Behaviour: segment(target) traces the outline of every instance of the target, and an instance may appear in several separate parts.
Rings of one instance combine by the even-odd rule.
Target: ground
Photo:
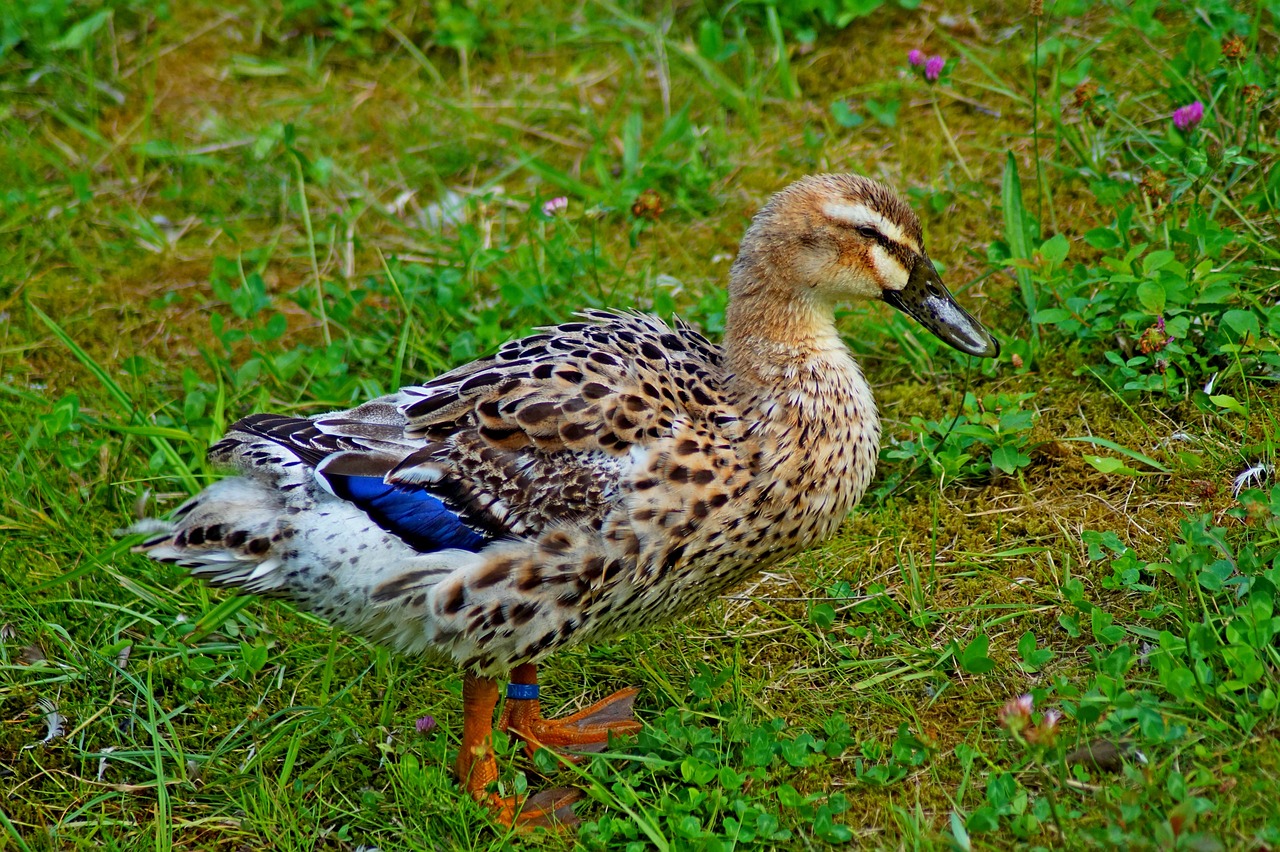
[[[1035,3],[957,12],[938,3],[662,4],[293,0],[174,4],[151,0],[53,1],[0,12],[0,550],[0,849],[664,848],[1263,848],[1280,844],[1276,588],[1280,493],[1268,492],[1277,428],[1277,126],[1276,4]],[[589,791],[579,832],[513,838],[461,793],[449,772],[460,726],[460,675],[434,663],[393,657],[286,606],[212,591],[135,553],[114,534],[141,515],[166,511],[214,475],[202,452],[237,416],[262,409],[323,412],[435,373],[584,306],[642,307],[721,331],[727,270],[748,219],[775,189],[813,171],[858,171],[902,188],[923,218],[929,250],[957,297],[1002,339],[999,362],[970,363],[882,305],[852,309],[839,322],[875,389],[886,428],[879,476],[838,535],[685,621],[560,656],[543,668],[544,696],[559,711],[637,684],[645,732],[579,768],[503,750],[506,789],[574,783]]]

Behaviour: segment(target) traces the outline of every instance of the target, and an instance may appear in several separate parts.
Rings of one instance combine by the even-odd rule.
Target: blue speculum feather
[[[424,553],[457,548],[474,552],[480,550],[490,539],[472,530],[438,498],[424,490],[388,484],[378,477],[331,474],[324,474],[336,495],[359,506],[380,526],[398,536],[412,547]]]

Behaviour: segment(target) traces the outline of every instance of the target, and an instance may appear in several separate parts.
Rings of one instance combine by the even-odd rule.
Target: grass
[[[957,15],[913,3],[739,6],[450,2],[164,4],[155,0],[106,0],[0,11],[0,465],[0,788],[0,849],[105,848],[664,848],[1273,848],[1280,840],[1276,815],[1280,491],[1269,491],[1277,431],[1277,76],[1274,4],[1048,3],[1041,17],[1013,5]],[[578,770],[503,752],[507,788],[573,782],[590,793],[579,834],[515,840],[460,794],[449,771],[461,724],[458,673],[386,654],[283,605],[224,595],[130,553],[112,534],[138,514],[167,510],[213,476],[202,451],[238,415],[267,408],[308,413],[336,408],[486,353],[502,341],[591,304],[677,312],[717,335],[728,265],[750,213],[791,178],[821,170],[855,170],[899,185],[917,206],[946,281],[1003,339],[1001,362],[973,366],[886,309],[858,308],[841,321],[878,394],[886,429],[880,478],[837,536],[683,622],[559,656],[544,668],[553,710],[639,684],[645,733]],[[935,85],[905,63],[913,47],[949,58]],[[1117,765],[1102,768],[1071,753],[1096,740],[1120,745]],[[1187,133],[1171,126],[1172,109],[1202,100],[1206,119]],[[1249,466],[1264,471],[1237,495],[1232,480]],[[567,195],[566,212],[543,216],[542,202]],[[1030,717],[1010,698],[1034,697]]]

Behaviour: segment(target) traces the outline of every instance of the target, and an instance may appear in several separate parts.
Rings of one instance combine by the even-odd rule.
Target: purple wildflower
[[[1148,328],[1141,336],[1138,341],[1138,348],[1145,354],[1150,354],[1165,348],[1171,342],[1172,338],[1166,331],[1164,318],[1161,316],[1157,318],[1156,324]]]
[[[567,209],[568,203],[567,197],[561,196],[549,199],[543,204],[541,209],[543,214],[549,217],[560,211]]]
[[[1031,723],[1031,715],[1034,709],[1033,697],[1027,693],[1016,698],[1011,699],[999,710],[999,719],[1002,726],[1014,733],[1019,733]]]
[[[1187,132],[1195,128],[1202,120],[1204,116],[1204,104],[1198,100],[1174,110],[1172,114],[1172,120],[1175,127],[1180,131]]]
[[[908,61],[911,66],[918,67],[922,66],[926,63],[926,58],[923,52],[919,49],[913,49],[908,54]]]
[[[1026,740],[1033,745],[1052,747],[1056,741],[1058,723],[1062,718],[1062,713],[1055,709],[1045,711],[1040,725],[1028,728],[1025,733]]]
[[[427,715],[416,720],[416,729],[419,734],[426,734],[435,728],[437,723],[433,716]]]
[[[932,82],[936,82],[939,78],[946,64],[945,58],[938,56],[932,56],[927,61],[925,65],[925,76],[928,81]]]

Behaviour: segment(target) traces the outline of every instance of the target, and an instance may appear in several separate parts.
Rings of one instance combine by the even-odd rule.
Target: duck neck
[[[771,265],[742,263],[735,266],[727,312],[724,347],[730,388],[761,444],[760,472],[772,485],[762,489],[760,500],[804,508],[797,514],[809,540],[829,536],[852,505],[863,495],[875,470],[880,428],[871,390],[836,329],[833,306],[811,291],[800,291]]]
[[[814,367],[819,363],[844,366],[856,373],[857,369],[835,326],[833,305],[812,289],[799,289],[776,270],[777,266],[761,253],[744,252],[735,262],[731,275],[730,298],[726,313],[724,345],[729,371],[744,392],[748,387],[789,389],[798,381],[807,384],[821,377],[822,371],[815,372]]]

